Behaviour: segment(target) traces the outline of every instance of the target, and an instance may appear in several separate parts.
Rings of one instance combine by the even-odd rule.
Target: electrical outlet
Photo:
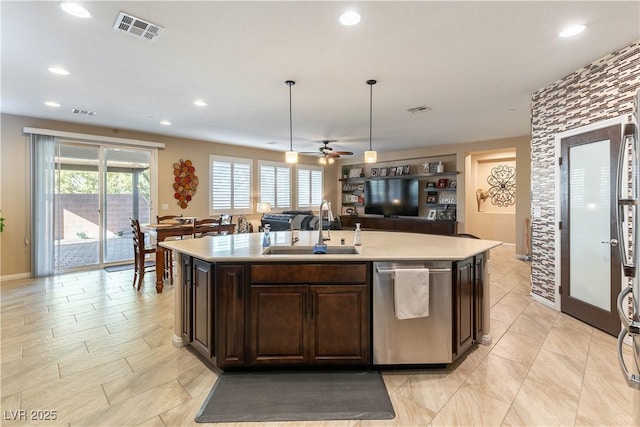
[[[169,207],[168,208],[168,204],[162,204],[161,206],[161,210],[166,211],[167,211]]]

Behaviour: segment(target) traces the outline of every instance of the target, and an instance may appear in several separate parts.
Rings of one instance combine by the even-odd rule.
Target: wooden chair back
[[[172,215],[158,216],[157,214],[156,219],[158,224],[166,221],[178,218],[180,218],[184,215],[181,214],[179,215]]]
[[[134,275],[133,286],[136,286],[137,281],[137,289],[139,290],[141,286],[145,272],[145,258],[147,254],[152,254],[156,252],[156,248],[152,246],[147,246],[145,243],[145,238],[144,234],[141,230],[139,220],[131,218],[130,223],[134,252]]]
[[[220,220],[212,218],[203,218],[205,219],[195,220],[193,224],[193,238],[203,237],[207,235],[215,235],[219,234],[220,228]]]

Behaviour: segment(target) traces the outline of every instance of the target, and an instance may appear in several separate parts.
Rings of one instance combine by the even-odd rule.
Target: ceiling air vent
[[[72,110],[71,110],[73,114],[85,115],[89,116],[93,116],[97,114],[95,111],[83,110],[85,109],[72,108]]]
[[[428,106],[424,105],[421,106],[412,108],[411,108],[407,110],[409,112],[413,114],[417,114],[425,112],[432,110],[432,108]]]
[[[120,12],[114,24],[114,29],[123,31],[144,39],[152,41],[156,39],[163,27],[122,12]]]

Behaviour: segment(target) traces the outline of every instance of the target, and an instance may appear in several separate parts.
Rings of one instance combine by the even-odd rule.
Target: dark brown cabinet
[[[308,309],[308,291],[307,286],[299,285],[270,285],[251,285],[251,299],[250,354],[250,365],[273,364],[283,365],[295,363],[305,363],[309,361],[307,346],[308,338],[307,315]]]
[[[453,287],[453,318],[454,322],[453,333],[453,352],[455,357],[459,356],[472,346],[474,335],[474,285],[473,281],[474,259],[470,258],[456,263]]]
[[[284,266],[260,265],[252,267],[252,283],[250,287],[250,365],[333,364],[350,364],[365,365],[369,363],[369,302],[368,265],[363,263],[359,264],[292,265]]]
[[[473,288],[474,296],[474,341],[480,342],[482,338],[483,328],[483,317],[484,311],[483,306],[484,298],[483,294],[484,278],[484,259],[483,255],[478,255],[474,257],[474,284]]]
[[[194,258],[192,262],[192,338],[191,345],[206,358],[211,359],[214,357],[214,323],[213,325],[214,313],[213,272],[214,266],[207,262]]]
[[[216,290],[217,307],[215,323],[216,329],[215,353],[218,366],[225,367],[242,366],[245,362],[245,341],[244,337],[245,327],[245,301],[245,265],[219,265],[217,269],[215,290]]]
[[[193,319],[192,314],[192,258],[188,256],[184,255],[180,258],[182,259],[181,264],[182,279],[181,283],[183,308],[182,313],[182,338],[186,345],[192,343],[192,323]]]
[[[311,298],[310,305],[310,344],[309,349],[311,362],[318,362],[323,363],[328,361],[345,364],[367,364],[369,357],[368,332],[368,310],[367,285],[340,285],[328,286],[312,285],[309,289]]]
[[[343,229],[355,229],[355,224],[360,222],[362,229],[369,229],[429,234],[448,235],[454,235],[457,231],[457,222],[453,221],[433,221],[424,219],[400,218],[390,218],[363,216],[347,216],[343,215],[340,218]]]

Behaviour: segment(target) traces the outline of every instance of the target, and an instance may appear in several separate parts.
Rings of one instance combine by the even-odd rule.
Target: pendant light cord
[[[288,79],[285,83],[289,86],[289,94],[290,114],[290,151],[293,151],[292,144],[292,103],[291,86],[295,84],[295,81],[289,80]]]
[[[366,82],[370,87],[370,146],[369,151],[372,151],[372,91],[373,85],[377,83],[377,81],[375,80],[367,80],[367,82]]]

